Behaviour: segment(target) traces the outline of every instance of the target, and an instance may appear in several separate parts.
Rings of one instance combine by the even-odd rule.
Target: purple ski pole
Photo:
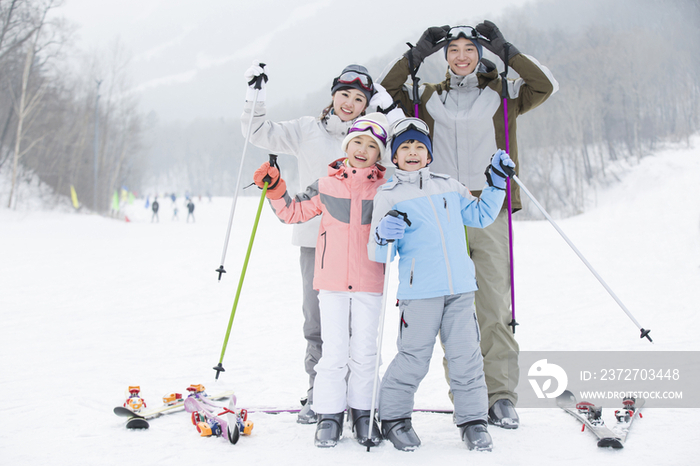
[[[514,279],[514,264],[513,241],[512,214],[512,206],[511,183],[510,177],[506,177],[506,184],[507,201],[508,213],[509,250],[511,297],[511,309],[512,321],[508,324],[512,329],[514,335],[515,333],[515,328],[518,324],[515,318],[515,302]],[[504,49],[504,63],[505,67],[502,76],[502,93],[504,121],[505,143],[505,150],[510,155],[509,132],[508,109],[507,101],[508,97],[508,84],[507,80],[509,48],[510,44],[506,42]]]

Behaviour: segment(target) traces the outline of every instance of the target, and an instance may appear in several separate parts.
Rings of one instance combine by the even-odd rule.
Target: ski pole
[[[381,355],[381,351],[383,336],[383,332],[386,309],[389,279],[389,272],[392,256],[393,244],[394,240],[388,240],[387,254],[385,264],[385,274],[378,332],[377,353],[375,361],[375,369],[374,373],[372,397],[369,422],[369,435],[371,439],[374,424],[374,419],[376,407],[379,370]],[[386,215],[391,215],[397,217],[402,216],[407,225],[411,225],[406,213],[393,210]],[[370,452],[370,446],[367,446],[367,452]]]
[[[562,237],[602,285],[637,327],[640,331],[640,338],[646,338],[653,343],[652,339],[649,335],[651,329],[643,329],[631,313],[613,291],[585,258],[549,215],[546,211],[529,191],[509,167],[505,168],[511,173],[507,173],[520,187],[553,226]]]
[[[511,310],[512,320],[508,325],[512,327],[513,334],[515,334],[515,328],[518,324],[515,318],[515,302],[514,279],[514,264],[513,241],[512,206],[512,199],[510,178],[506,178],[507,209],[509,240],[509,259],[511,294]],[[505,151],[510,154],[509,135],[508,108],[507,100],[508,98],[508,84],[507,80],[508,68],[508,59],[510,43],[506,42],[504,48],[504,72],[501,74],[502,78],[502,91],[501,93],[503,105],[505,144]]]
[[[414,68],[413,63],[413,55],[408,53],[409,67],[410,75],[412,79],[413,92],[413,96],[412,100],[414,105],[414,117],[419,118],[419,106],[420,102],[419,89],[419,82],[420,78],[417,76],[418,66]],[[410,50],[415,47],[409,42],[405,43],[408,45]]]
[[[413,89],[414,116],[419,119],[419,106],[420,102],[419,89],[419,84],[420,78],[415,74],[417,71],[416,69],[412,75]]]
[[[263,179],[264,183],[260,200],[250,239],[240,278],[231,313],[218,365],[212,368],[216,371],[216,379],[218,380],[220,373],[225,371],[222,365],[222,363],[226,350],[241,291],[250,256],[252,249],[255,236],[266,194],[271,179],[267,176]],[[277,166],[276,159],[276,155],[270,154],[269,158],[270,166]]]
[[[222,254],[220,267],[215,270],[218,274],[218,280],[220,281],[223,273],[225,273],[224,264],[234,216],[237,199],[240,188],[241,181],[245,158],[252,128],[252,123],[255,112],[255,108],[258,98],[259,92],[262,87],[262,82],[269,80],[264,73],[252,79],[248,84],[254,84],[255,92],[246,136],[238,173],[227,229]],[[265,64],[261,63],[258,65],[264,68]]]

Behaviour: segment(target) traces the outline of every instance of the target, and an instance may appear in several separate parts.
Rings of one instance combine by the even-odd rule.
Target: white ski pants
[[[322,355],[316,367],[316,377],[314,385],[313,410],[320,414],[330,414],[343,412],[348,406],[356,409],[367,410],[371,409],[372,388],[377,350],[377,340],[378,326],[382,297],[381,293],[355,292],[342,292],[319,290],[319,298],[321,319]],[[346,380],[349,369],[350,373]]]

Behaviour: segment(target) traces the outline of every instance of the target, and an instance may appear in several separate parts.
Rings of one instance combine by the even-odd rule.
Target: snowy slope
[[[183,202],[179,199],[180,221],[171,221],[171,201],[161,201],[161,222],[153,225],[141,199],[128,212],[131,222],[78,214],[0,210],[0,390],[9,397],[0,410],[0,455],[3,464],[199,464],[220,460],[244,464],[429,464],[559,464],[692,464],[700,453],[695,432],[677,427],[690,424],[698,410],[652,409],[636,424],[623,451],[599,450],[590,434],[579,432],[578,423],[558,409],[521,409],[522,428],[512,432],[490,427],[496,448],[490,453],[470,453],[463,445],[449,415],[415,414],[414,425],[424,445],[414,453],[402,453],[387,443],[369,452],[348,437],[332,450],[313,447],[314,426],[296,425],[294,414],[251,414],[255,430],[233,447],[221,438],[200,438],[183,412],[153,420],[149,431],[127,431],[110,410],[123,402],[126,386],[139,383],[150,406],[158,406],[162,395],[202,382],[211,394],[229,388],[236,390],[240,407],[296,407],[305,389],[297,250],[290,245],[291,229],[280,223],[265,204],[224,363],[226,370],[216,383],[212,367],[217,363],[259,199],[240,197],[223,280],[216,280],[231,199],[195,200],[197,224],[185,224]],[[668,150],[642,160],[618,185],[599,196],[599,205],[584,215],[557,222],[643,325],[652,329],[655,345],[639,340],[636,328],[547,222],[515,222],[515,260],[519,342],[522,350],[700,350],[696,333],[700,319],[694,291],[700,284],[700,208],[696,174],[700,169],[700,149]],[[417,407],[450,408],[438,347],[429,373],[417,394]],[[387,311],[383,352],[384,368],[395,352],[396,307]],[[398,285],[392,280],[391,297]]]

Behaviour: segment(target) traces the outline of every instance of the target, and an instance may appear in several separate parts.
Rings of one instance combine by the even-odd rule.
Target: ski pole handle
[[[278,169],[278,173],[279,171],[279,167],[277,163],[277,158],[278,156],[274,154],[269,154],[269,163],[270,167],[274,167]],[[271,184],[272,180],[268,173],[263,179],[263,182],[267,183],[269,185]],[[276,181],[274,186],[270,186],[268,187],[272,188],[276,187],[277,183]],[[277,181],[281,178],[281,174],[280,172],[280,176]]]
[[[386,215],[398,218],[398,217],[402,217],[405,223],[409,226],[411,226],[411,223],[406,213],[395,210],[389,210]],[[392,239],[386,239],[387,243],[392,243],[396,240]],[[391,246],[388,248],[391,249]]]
[[[411,223],[409,219],[408,220],[408,215],[404,212],[399,211],[395,210],[391,210],[385,215],[389,215],[395,217],[402,217],[404,221],[409,226],[411,226]]]
[[[503,172],[509,178],[514,178],[512,177],[516,174],[514,168],[503,164],[502,160],[499,164]]]
[[[504,71],[502,74],[502,85],[501,98],[506,99],[509,97],[508,92],[507,82],[508,66],[508,60],[510,45],[509,41],[504,44],[504,55],[503,59],[504,65]]]
[[[257,76],[256,76],[248,82],[248,85],[253,85],[251,84],[255,83],[254,88],[259,90],[262,89],[262,85],[263,79],[265,83],[266,81],[267,83],[268,79],[267,75],[263,72],[263,73]],[[264,63],[259,63],[260,68],[263,68],[267,65]]]

